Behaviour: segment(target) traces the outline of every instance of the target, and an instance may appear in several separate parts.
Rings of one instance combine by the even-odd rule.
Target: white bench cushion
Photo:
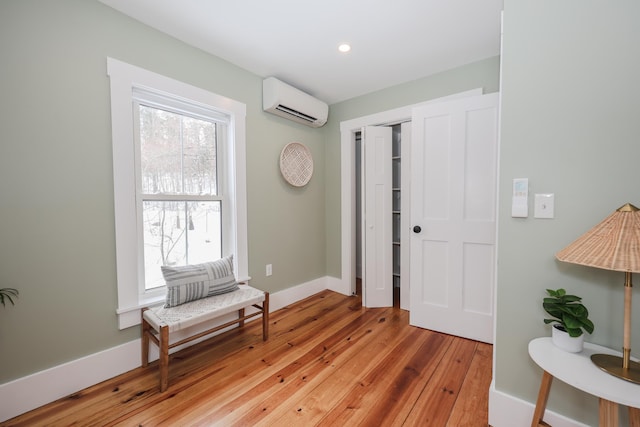
[[[143,316],[156,331],[160,331],[160,327],[168,326],[170,332],[177,331],[215,318],[226,314],[231,313],[248,306],[259,303],[265,300],[265,293],[248,285],[240,285],[238,289],[232,292],[213,296],[200,299],[176,306],[168,308],[161,306],[156,308],[152,308],[144,312]]]

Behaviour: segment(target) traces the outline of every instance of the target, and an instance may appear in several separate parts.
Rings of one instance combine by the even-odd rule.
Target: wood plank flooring
[[[22,426],[160,426],[488,426],[488,391],[491,379],[492,346],[486,344],[408,326],[408,312],[396,308],[364,309],[359,297],[348,297],[329,291],[323,292],[273,313],[270,320],[270,340],[262,342],[260,321],[251,322],[243,329],[235,329],[172,355],[169,367],[169,390],[159,394],[157,361],[146,368],[139,368],[7,421],[1,425]]]

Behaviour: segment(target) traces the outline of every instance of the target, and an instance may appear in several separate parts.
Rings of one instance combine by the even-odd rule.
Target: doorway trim
[[[393,125],[411,120],[413,108],[427,104],[465,97],[483,94],[483,88],[475,89],[410,105],[340,122],[341,145],[341,281],[332,290],[348,295],[353,295],[356,291],[355,273],[356,269],[356,247],[355,224],[356,220],[355,183],[355,134],[366,126],[378,126]]]

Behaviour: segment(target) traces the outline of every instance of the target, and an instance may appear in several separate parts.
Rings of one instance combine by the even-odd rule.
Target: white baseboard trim
[[[31,410],[133,369],[140,366],[140,340],[133,341],[72,361],[0,385],[0,422],[4,421]]]
[[[139,367],[141,362],[140,349],[140,338],[124,344],[23,377],[0,385],[0,422],[2,422],[101,382]],[[328,288],[328,277],[323,277],[287,289],[270,294],[270,313],[317,293]],[[157,358],[157,350],[151,345],[150,359]]]
[[[489,424],[493,427],[502,427],[525,426],[531,425],[532,418],[535,407],[535,403],[531,403],[500,391],[496,390],[494,381],[492,381],[489,392]],[[544,421],[555,427],[589,427],[589,426],[551,411],[547,410],[544,416]]]
[[[273,312],[291,304],[306,298],[329,288],[328,285],[328,281],[329,277],[325,276],[317,279],[270,294],[270,299],[269,303],[270,307],[270,312]]]

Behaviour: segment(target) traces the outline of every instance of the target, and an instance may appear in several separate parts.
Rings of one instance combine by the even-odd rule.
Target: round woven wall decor
[[[310,150],[303,144],[296,142],[291,142],[284,147],[280,156],[280,169],[283,176],[286,181],[293,186],[300,187],[306,185],[312,177],[313,171],[313,160]]]

